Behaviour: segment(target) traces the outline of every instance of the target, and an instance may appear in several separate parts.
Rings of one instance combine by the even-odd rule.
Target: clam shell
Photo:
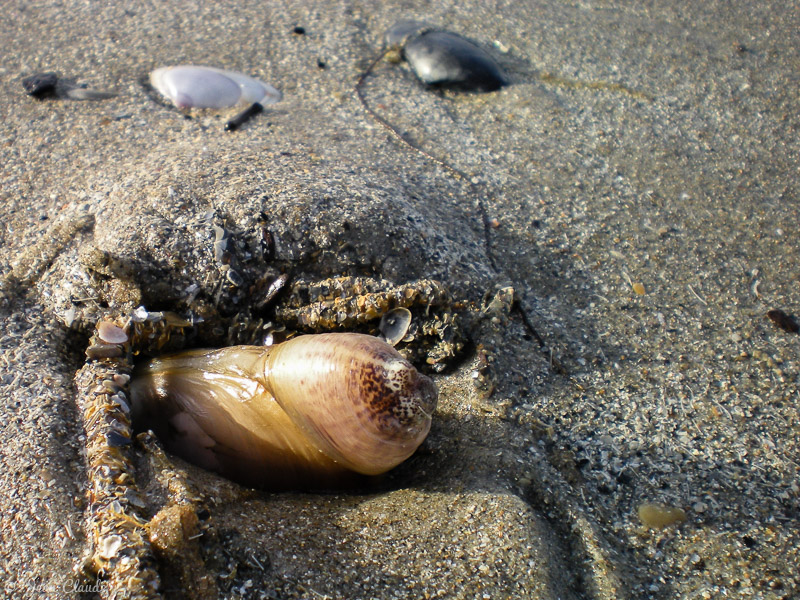
[[[269,84],[240,73],[205,66],[181,65],[162,67],[154,70],[150,75],[150,81],[153,87],[180,109],[195,108],[218,109],[231,107],[241,104],[269,104],[277,102],[281,99],[281,93]]]
[[[385,37],[388,45],[401,47],[403,56],[408,62],[420,80],[427,85],[458,88],[466,90],[485,91],[497,90],[508,83],[508,79],[500,66],[487,52],[470,40],[453,32],[434,29],[419,21],[401,21],[388,30]]]
[[[300,336],[272,347],[236,346],[214,350],[195,350],[153,360],[137,368],[130,386],[134,422],[138,428],[153,429],[170,452],[241,483],[274,490],[331,488],[350,484],[359,475],[375,475],[386,472],[408,458],[427,436],[438,395],[433,381],[421,374],[388,344],[373,336],[347,333]]]

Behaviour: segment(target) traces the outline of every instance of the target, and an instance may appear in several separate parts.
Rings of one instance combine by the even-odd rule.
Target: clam
[[[427,436],[438,397],[433,381],[419,372],[387,343],[375,337],[350,332],[300,336],[270,347],[236,346],[215,350],[195,350],[152,360],[136,369],[130,388],[135,426],[153,429],[168,450],[196,464],[244,484],[275,490],[291,488],[318,489],[349,484],[360,475],[372,476],[387,472],[408,458]]]
[[[154,70],[150,75],[150,81],[153,87],[180,109],[198,108],[203,109],[221,109],[248,104],[246,109],[226,124],[226,129],[232,130],[237,128],[248,119],[262,110],[264,105],[278,102],[282,97],[280,92],[272,86],[259,80],[240,73],[205,66],[182,65],[163,67]]]
[[[484,50],[472,41],[455,33],[431,27],[420,21],[407,20],[398,22],[386,32],[385,39],[387,46],[399,49],[403,58],[408,62],[419,79],[427,85],[478,91],[494,91],[508,84],[507,77],[496,61]]]

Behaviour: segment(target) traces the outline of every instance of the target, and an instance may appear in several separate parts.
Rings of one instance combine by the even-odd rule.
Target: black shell
[[[39,99],[47,97],[51,97],[56,95],[56,87],[58,80],[57,74],[52,72],[36,73],[22,80],[22,84],[27,94]]]
[[[466,90],[489,91],[497,90],[509,82],[502,69],[488,53],[470,40],[455,33],[436,29],[418,21],[400,21],[387,31],[385,38],[388,45],[401,48],[403,57],[407,60],[420,80],[427,85],[458,88]]]

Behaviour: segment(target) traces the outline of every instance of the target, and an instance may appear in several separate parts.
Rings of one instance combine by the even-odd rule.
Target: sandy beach
[[[800,277],[797,225],[800,221],[800,4],[796,2],[457,2],[191,2],[43,2],[6,2],[0,34],[5,59],[0,71],[0,587],[9,599],[127,597],[80,573],[91,548],[86,443],[75,380],[95,321],[137,309],[205,314],[208,335],[244,314],[261,318],[252,289],[283,272],[302,282],[354,275],[402,284],[431,278],[448,289],[467,343],[434,377],[441,396],[430,435],[417,454],[371,489],[339,493],[272,493],[250,490],[137,442],[133,450],[148,518],[181,495],[199,529],[166,551],[157,564],[164,598],[598,598],[793,598],[800,595],[800,466],[798,405]],[[419,19],[470,38],[500,63],[511,84],[487,94],[426,88],[405,62],[378,61],[360,86],[366,102],[405,142],[368,114],[353,87],[381,51],[385,31],[400,19]],[[277,87],[284,96],[233,133],[223,129],[235,110],[179,112],[144,84],[151,69],[176,64],[208,65],[245,73]],[[24,77],[54,71],[68,87],[114,92],[104,100],[36,99],[24,94]],[[222,265],[213,247],[224,229],[229,254]]]

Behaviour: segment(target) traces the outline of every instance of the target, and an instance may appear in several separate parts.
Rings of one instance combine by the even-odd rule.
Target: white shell
[[[150,75],[150,81],[153,87],[170,100],[180,109],[193,108],[203,108],[218,109],[230,107],[245,103],[271,104],[279,101],[282,97],[280,92],[268,84],[240,73],[204,66],[182,65],[157,68]]]

